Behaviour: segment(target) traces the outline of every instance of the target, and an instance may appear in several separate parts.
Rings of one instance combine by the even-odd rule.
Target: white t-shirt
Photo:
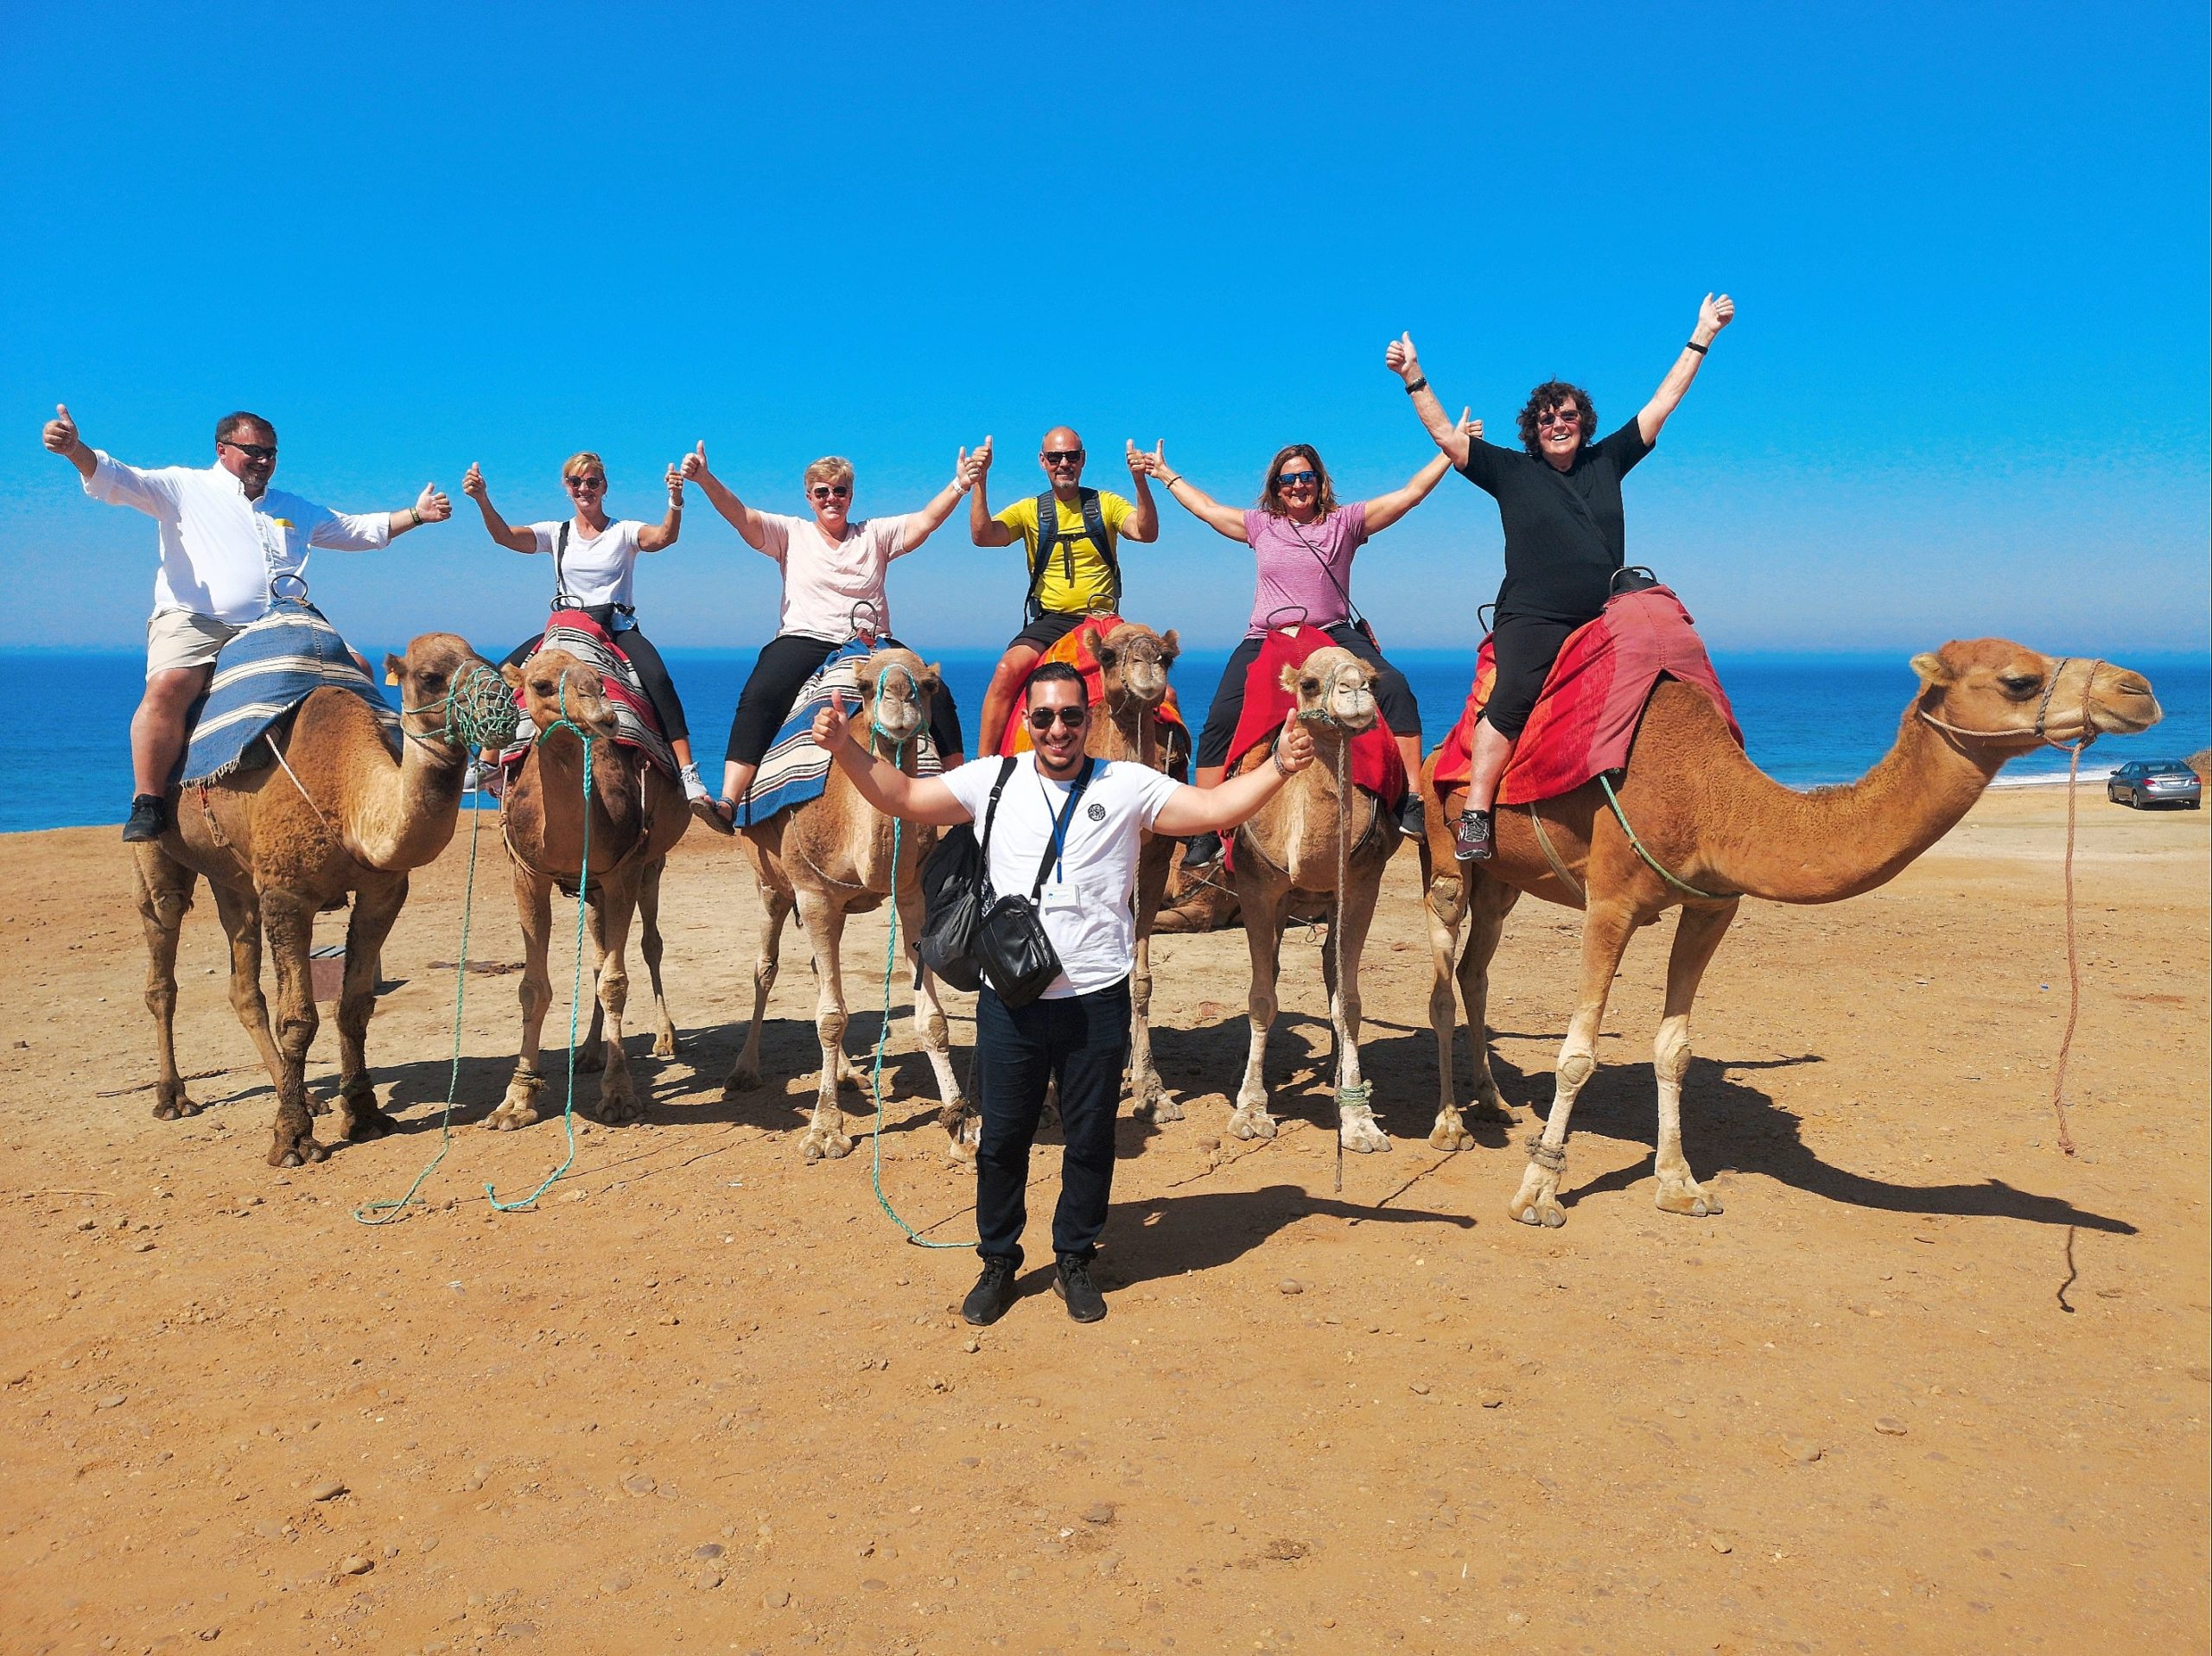
[[[1179,785],[1174,779],[1134,762],[1099,761],[1070,820],[1062,849],[1038,899],[1045,929],[1059,956],[1064,974],[1043,992],[1045,998],[1063,998],[1108,988],[1130,974],[1134,966],[1135,928],[1132,902],[1141,835]],[[1001,796],[989,840],[988,876],[995,893],[1028,897],[1055,819],[1073,784],[1047,780],[1027,755],[1019,758]],[[962,766],[940,778],[973,817],[978,838],[1002,763],[984,759]]]
[[[836,643],[853,636],[855,606],[863,601],[874,606],[874,625],[880,635],[893,632],[884,589],[887,562],[910,549],[906,543],[906,514],[849,523],[843,541],[830,542],[814,518],[760,512],[766,542],[760,550],[783,566],[783,586],[779,634],[797,634]]]
[[[633,569],[642,549],[638,537],[645,524],[634,520],[613,520],[596,536],[582,537],[569,519],[568,545],[559,555],[560,586],[571,597],[588,607],[608,605],[633,606]],[[538,554],[556,554],[562,523],[557,521],[529,524]]]

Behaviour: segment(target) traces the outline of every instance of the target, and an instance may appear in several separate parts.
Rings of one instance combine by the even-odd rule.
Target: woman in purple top
[[[1280,450],[1268,466],[1257,509],[1242,510],[1218,503],[1172,467],[1159,453],[1138,458],[1178,502],[1224,536],[1250,545],[1258,567],[1255,603],[1246,637],[1228,662],[1198,744],[1196,784],[1207,788],[1221,783],[1243,707],[1245,680],[1270,625],[1312,625],[1378,669],[1376,701],[1412,777],[1418,777],[1421,760],[1418,704],[1403,676],[1386,661],[1349,597],[1351,569],[1357,549],[1372,535],[1396,522],[1434,489],[1448,466],[1441,456],[1423,467],[1405,486],[1370,500],[1340,505],[1316,448],[1294,443]],[[1210,864],[1221,851],[1218,835],[1205,834],[1191,843],[1185,866]],[[1409,791],[1400,816],[1402,832],[1417,838],[1422,828],[1418,790]]]

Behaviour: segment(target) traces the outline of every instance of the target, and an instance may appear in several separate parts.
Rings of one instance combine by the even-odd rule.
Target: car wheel
[[[2120,803],[2120,795],[2116,788],[2108,784],[2107,788],[2107,796],[2108,803]]]

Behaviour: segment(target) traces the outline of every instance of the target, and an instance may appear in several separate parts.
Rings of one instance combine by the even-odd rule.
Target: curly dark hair
[[[1586,444],[1592,440],[1597,428],[1597,416],[1592,401],[1581,388],[1564,380],[1550,379],[1535,387],[1517,418],[1517,428],[1524,450],[1533,458],[1543,458],[1539,441],[1538,417],[1542,413],[1573,403],[1580,409],[1581,441]]]
[[[1318,474],[1317,509],[1319,517],[1325,519],[1338,508],[1332,479],[1316,449],[1306,444],[1292,444],[1280,449],[1268,466],[1257,505],[1263,512],[1277,516],[1287,515],[1279,493],[1279,479],[1287,465],[1294,460],[1304,460]]]

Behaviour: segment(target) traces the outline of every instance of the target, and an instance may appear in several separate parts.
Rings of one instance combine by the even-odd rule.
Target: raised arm
[[[445,521],[451,517],[452,509],[449,498],[431,481],[426,484],[412,507],[390,512],[385,524],[388,539],[394,538],[424,523]]]
[[[746,505],[709,471],[702,440],[690,454],[684,455],[681,467],[682,479],[699,485],[718,512],[735,528],[742,539],[755,550],[766,550],[766,530],[759,513]]]
[[[656,552],[674,544],[678,538],[683,506],[683,475],[677,466],[672,465],[667,468],[665,478],[668,502],[666,513],[661,524],[643,526],[638,535],[640,552]]]
[[[988,435],[982,445],[969,457],[975,466],[975,479],[969,493],[969,526],[972,542],[976,546],[995,548],[1010,544],[1015,537],[1014,532],[992,515],[988,504],[986,484],[988,472],[993,454],[994,439]]]
[[[56,417],[45,424],[42,432],[42,443],[47,450],[67,459],[86,480],[92,479],[97,466],[97,458],[92,448],[82,441],[74,422],[65,405],[57,404]]]
[[[536,549],[536,537],[530,529],[511,527],[489,500],[488,489],[479,464],[473,462],[464,476],[462,485],[465,494],[477,504],[488,533],[496,542],[519,553],[533,553]]]
[[[1701,302],[1696,323],[1690,338],[1650,401],[1639,412],[1637,421],[1640,435],[1647,447],[1655,443],[1664,424],[1678,405],[1702,365],[1707,349],[1720,330],[1732,322],[1735,308],[1730,295],[1707,294]]]
[[[1404,486],[1371,498],[1365,504],[1365,528],[1371,536],[1399,520],[1429,495],[1450,467],[1449,459],[1441,453],[1422,466]],[[1471,420],[1463,413],[1460,429],[1473,441],[1481,439],[1482,422]]]
[[[1180,837],[1206,832],[1222,833],[1248,820],[1293,776],[1313,761],[1314,745],[1294,708],[1287,714],[1269,762],[1208,789],[1180,785],[1161,808],[1152,827],[1156,834]]]
[[[1220,504],[1171,467],[1164,458],[1164,440],[1151,454],[1134,449],[1133,466],[1142,465],[1146,475],[1159,480],[1177,502],[1222,535],[1241,543],[1248,542],[1242,510]]]
[[[1164,453],[1164,442],[1148,457],[1137,449],[1132,440],[1126,440],[1126,459],[1131,473],[1133,487],[1133,510],[1117,531],[1122,539],[1145,544],[1157,541],[1160,530],[1160,515],[1148,485],[1148,466]]]
[[[981,473],[975,455],[963,447],[958,450],[954,474],[950,481],[918,511],[907,515],[900,550],[908,553],[918,548],[944,523],[963,496],[969,492]]]
[[[940,778],[912,777],[874,757],[852,739],[842,693],[833,694],[830,704],[817,714],[810,731],[812,741],[830,754],[835,764],[848,775],[866,800],[887,815],[944,828],[973,821],[969,812]]]
[[[1386,365],[1402,378],[1418,417],[1446,459],[1455,467],[1465,465],[1471,444],[1465,412],[1458,424],[1451,421],[1421,369],[1408,332],[1386,347]]]

